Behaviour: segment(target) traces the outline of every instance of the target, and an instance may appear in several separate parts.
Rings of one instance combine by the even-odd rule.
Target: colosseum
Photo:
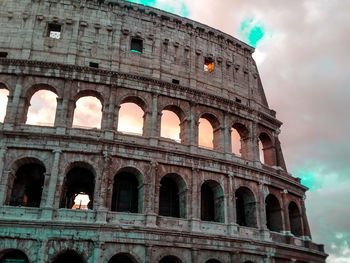
[[[276,113],[268,106],[257,67],[252,57],[254,48],[229,35],[197,22],[153,8],[120,0],[109,1],[67,0],[0,0],[0,91],[7,93],[6,101],[1,103],[6,111],[0,126],[1,141],[0,160],[0,262],[101,263],[193,263],[324,262],[327,256],[322,245],[312,242],[304,203],[306,188],[287,171],[278,137],[282,123],[276,119]],[[95,100],[102,106],[90,115],[101,120],[96,128],[74,123],[78,102],[87,97]],[[127,126],[119,124],[128,104],[142,111],[140,132],[131,132]],[[51,123],[32,123],[28,115],[37,105],[55,107]],[[166,114],[173,114],[179,132],[177,138],[170,137],[162,131],[166,125]],[[53,105],[33,98],[42,91],[52,93],[55,99]],[[239,151],[233,150],[235,145],[239,145]],[[204,124],[211,132],[204,131]]]

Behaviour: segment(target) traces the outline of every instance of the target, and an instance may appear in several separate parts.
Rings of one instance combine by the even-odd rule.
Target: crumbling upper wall
[[[2,51],[8,52],[8,58],[25,59],[68,64],[82,66],[88,66],[92,63],[98,63],[98,68],[147,76],[169,82],[177,79],[182,85],[224,97],[273,116],[273,112],[269,110],[257,68],[252,56],[254,48],[222,32],[197,22],[153,8],[127,2],[122,0],[99,3],[94,1],[62,0],[52,0],[40,1],[24,0],[20,5],[15,1],[5,1],[0,4],[1,8],[0,30]],[[61,25],[61,36],[59,40],[48,37],[48,27],[50,23]],[[132,38],[142,39],[143,43],[142,54],[130,52],[130,44]],[[205,72],[203,68],[206,58],[215,63],[213,72]]]

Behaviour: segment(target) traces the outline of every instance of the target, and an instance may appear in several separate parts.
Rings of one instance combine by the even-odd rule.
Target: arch
[[[124,103],[133,103],[140,107],[145,113],[147,110],[147,105],[144,99],[141,98],[137,96],[133,96],[127,95],[121,99],[120,105]]]
[[[26,103],[24,108],[25,110],[24,122],[30,125],[49,126],[53,126],[55,122],[55,118],[57,105],[57,96],[58,98],[57,92],[50,86],[47,85],[43,86],[39,86],[42,88],[34,88],[27,92],[27,94],[31,94],[31,97],[28,96],[27,99],[31,101]],[[31,92],[36,91],[33,93]]]
[[[29,263],[29,260],[27,256],[23,251],[16,249],[6,249],[0,252],[0,261],[1,263],[4,262],[4,263],[9,262],[16,262]]]
[[[257,227],[256,210],[256,201],[255,197],[253,193],[249,188],[245,187],[240,187],[236,190],[235,194],[236,204],[236,216],[237,224],[242,226],[253,227]]]
[[[0,84],[0,123],[2,123],[4,122],[7,111],[8,99],[8,97],[10,93],[9,89],[7,89],[7,87],[1,83]]]
[[[145,128],[146,108],[146,104],[141,98],[134,96],[129,96],[122,99],[120,106],[118,118],[118,126],[117,131],[127,133],[138,135],[145,135]]]
[[[45,177],[45,173],[46,169],[42,162],[36,159],[32,158],[23,158],[15,162],[13,166],[16,170],[12,186],[11,193],[9,201],[9,205],[14,206],[40,207],[42,192],[44,184]]]
[[[232,125],[231,131],[231,135],[232,151],[234,154],[243,158],[248,159],[249,149],[249,142],[248,144],[249,138],[249,130],[244,125],[239,123],[234,123],[236,124]]]
[[[224,207],[224,195],[223,190],[221,186],[218,182],[212,180],[208,180],[203,183],[201,187],[201,220],[207,221],[220,222],[225,222]]]
[[[159,215],[164,216],[177,217],[182,218],[186,218],[186,196],[187,191],[186,184],[182,177],[180,175],[172,173],[173,174],[168,174],[164,176],[160,181],[159,198]]]
[[[282,223],[282,213],[280,203],[278,199],[273,194],[269,194],[266,198],[265,200],[266,210],[266,216],[267,228],[272,231],[278,232],[282,230],[283,230]]]
[[[174,256],[166,256],[162,258],[159,262],[160,263],[182,263],[182,262],[178,257]]]
[[[222,147],[220,142],[221,136],[220,124],[217,117],[210,113],[205,113],[200,116],[199,120],[198,131],[198,146],[218,150]]]
[[[161,125],[161,132],[160,136],[162,137],[169,138],[175,140],[179,142],[183,142],[184,140],[184,132],[185,128],[183,120],[185,119],[183,111],[177,106],[173,105],[168,105],[162,110]]]
[[[137,261],[133,256],[128,253],[119,253],[115,255],[107,262],[110,263],[137,263]]]
[[[60,208],[77,209],[93,209],[93,202],[95,183],[95,172],[93,168],[89,164],[81,162],[77,162],[71,164],[63,182],[61,199],[60,204]]]
[[[130,167],[124,167],[117,172],[114,178],[111,210],[114,211],[121,212],[140,213],[142,212],[143,190],[143,178],[141,173],[136,168]]]
[[[83,97],[93,97],[97,99],[98,99],[102,106],[103,104],[104,106],[104,98],[101,93],[98,92],[94,90],[92,90],[86,89],[88,90],[83,90],[77,93],[74,97],[74,101],[76,102]]]
[[[42,90],[46,90],[55,93],[58,97],[59,95],[59,93],[57,89],[50,85],[45,83],[37,83],[27,88],[25,95],[25,96],[28,100],[38,91]]]
[[[53,259],[52,263],[85,263],[85,261],[82,256],[77,253],[76,251],[72,250],[66,250],[62,252],[61,252]]]
[[[75,106],[74,110],[72,123],[72,127],[79,128],[95,128],[100,129],[101,127],[102,120],[103,100],[102,96],[98,93],[94,91],[91,91],[83,91],[77,94],[75,98]]]
[[[205,262],[206,263],[221,263],[221,261],[214,259],[210,259]]]
[[[262,154],[263,156],[260,156],[260,160],[265,164],[269,165],[270,166],[275,166],[276,164],[276,158],[275,149],[272,141],[270,137],[267,133],[263,132],[259,134],[259,140],[261,144],[260,143],[259,149],[260,155]],[[261,147],[263,148],[260,149],[260,146]]]
[[[302,230],[302,220],[300,211],[296,203],[292,201],[291,201],[288,206],[288,210],[289,218],[291,233],[296,236],[301,236],[303,235]]]

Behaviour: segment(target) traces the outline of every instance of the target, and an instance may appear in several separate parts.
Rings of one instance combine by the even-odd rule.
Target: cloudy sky
[[[196,20],[230,34],[256,47],[255,56],[270,107],[277,111],[277,118],[284,123],[280,137],[288,169],[294,176],[301,177],[303,183],[310,188],[307,194],[307,211],[314,241],[325,244],[329,255],[328,262],[337,263],[350,263],[350,92],[350,0],[291,0],[287,1],[275,0],[217,0],[130,0],[134,2],[152,6]]]
[[[306,203],[308,217],[314,241],[325,244],[329,263],[350,263],[350,95],[350,10],[350,0],[249,0],[129,0],[134,2],[152,6],[193,19],[218,29],[246,42],[256,48],[254,56],[258,66],[270,108],[277,110],[277,118],[284,123],[280,137],[288,169],[294,176],[302,178],[302,183],[309,187]],[[92,103],[91,98],[78,101],[73,125],[83,126],[89,112],[101,111],[101,103]],[[120,110],[122,115],[134,110],[133,119],[121,117],[120,129],[132,125],[136,130],[124,130],[141,134],[142,110],[126,106]],[[55,106],[51,107],[53,112],[49,113],[33,106],[29,110],[28,123],[42,123],[53,122]],[[31,103],[35,105],[35,100],[45,100],[47,105],[55,105],[56,94],[47,95],[39,93],[33,96]],[[166,130],[162,130],[162,135],[167,136],[179,133],[176,121]],[[0,101],[0,119],[3,118],[6,105]],[[92,127],[100,127],[101,118],[91,120]],[[176,120],[169,112],[162,115],[165,119]],[[6,97],[5,91],[0,89],[0,99]],[[211,142],[204,141],[199,144],[207,145]],[[202,120],[203,126],[208,125]]]

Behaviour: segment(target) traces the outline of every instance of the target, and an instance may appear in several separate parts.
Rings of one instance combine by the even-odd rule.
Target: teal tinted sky
[[[127,0],[127,1],[144,5],[149,6],[155,7],[163,10],[169,12],[182,16],[187,17],[189,16],[189,11],[186,5],[183,1],[176,1],[176,4],[174,4],[174,2],[171,4],[169,4],[169,1],[164,1],[166,0],[161,1],[157,0]]]
[[[241,23],[240,32],[239,32],[242,39],[244,41],[252,46],[256,48],[258,43],[264,36],[265,32],[264,27],[261,22],[256,21],[254,18],[245,18]]]

